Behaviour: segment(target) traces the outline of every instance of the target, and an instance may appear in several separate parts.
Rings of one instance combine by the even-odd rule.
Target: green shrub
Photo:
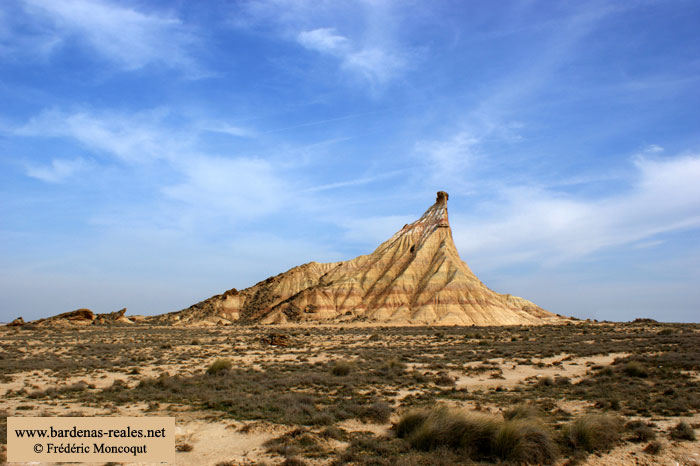
[[[219,375],[223,373],[228,372],[232,367],[232,362],[228,359],[218,359],[212,363],[207,370],[207,374],[212,375]]]
[[[600,451],[607,451],[620,439],[622,427],[622,420],[618,417],[609,415],[595,414],[584,415],[576,419],[566,426],[563,431],[565,443],[575,450],[584,450],[589,452]]]

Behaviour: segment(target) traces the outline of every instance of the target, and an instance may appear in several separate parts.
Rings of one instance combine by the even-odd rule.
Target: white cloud
[[[300,32],[297,37],[298,42],[303,46],[309,49],[325,53],[337,54],[347,49],[349,41],[346,37],[336,34],[334,29],[330,28],[320,28],[312,30]]]
[[[477,209],[479,215],[468,218],[451,218],[459,251],[469,258],[476,258],[481,264],[492,268],[520,262],[556,263],[580,258],[609,247],[633,245],[641,241],[652,241],[657,235],[700,226],[700,155],[663,159],[638,158],[635,162],[636,178],[627,191],[592,200],[579,198],[557,191],[521,186],[500,188],[498,201],[483,203]]]
[[[415,145],[415,149],[423,158],[423,163],[427,168],[433,180],[448,183],[457,178],[463,179],[464,172],[474,161],[477,156],[477,148],[480,140],[469,132],[465,131],[460,131],[448,140],[444,141],[437,140],[431,141],[420,141]]]
[[[184,69],[191,73],[200,73],[197,65],[191,54],[191,49],[197,44],[197,40],[193,34],[187,31],[180,20],[169,16],[143,12],[125,5],[121,2],[112,2],[105,0],[23,0],[26,10],[31,14],[47,20],[53,27],[56,38],[65,39],[78,38],[99,54],[127,70],[138,69],[153,63],[157,63],[176,68]]]
[[[60,137],[76,140],[88,149],[113,156],[125,162],[134,163],[146,162],[161,159],[172,159],[177,157],[181,147],[187,147],[193,136],[184,132],[166,129],[162,121],[166,114],[158,111],[127,115],[117,114],[95,114],[88,112],[69,113],[56,110],[49,110],[40,114],[21,127],[14,130],[15,134],[33,137]]]
[[[378,2],[357,1],[351,2],[325,2],[273,0],[243,2],[233,22],[237,27],[271,29],[272,33],[287,40],[294,41],[306,49],[335,59],[340,69],[357,82],[370,85],[371,91],[385,85],[403,74],[418,56],[414,48],[406,45],[400,38],[401,24],[404,20],[404,11],[399,3],[386,1]]]
[[[223,123],[211,123],[202,126],[202,129],[206,131],[219,133],[226,134],[237,137],[246,138],[251,138],[257,136],[257,132],[249,128]]]
[[[42,113],[21,127],[11,130],[14,134],[29,137],[60,137],[78,143],[96,154],[122,162],[135,174],[142,173],[148,163],[159,162],[158,169],[163,175],[154,181],[164,197],[160,200],[175,201],[181,205],[157,213],[162,217],[167,217],[165,224],[176,224],[180,227],[195,223],[197,218],[224,216],[235,220],[257,218],[278,210],[289,203],[291,186],[288,171],[294,169],[297,163],[275,164],[262,158],[234,154],[224,157],[206,153],[198,144],[198,138],[204,131],[217,131],[245,138],[256,133],[252,130],[240,128],[216,121],[192,122],[185,127],[170,124],[168,111],[160,110],[131,114],[94,114],[86,111],[73,113],[51,110]],[[54,182],[63,180],[82,167],[79,161],[72,162],[55,160],[49,167],[31,165],[25,170],[28,176]],[[182,218],[173,222],[176,217]]]
[[[337,34],[333,28],[319,28],[300,32],[297,36],[298,43],[308,49],[338,58],[342,69],[362,78],[372,84],[385,84],[406,68],[407,62],[400,52],[390,50],[380,44],[367,47],[362,47],[355,44],[348,38]]]
[[[38,179],[42,181],[53,183],[59,183],[64,181],[88,166],[83,159],[77,158],[72,160],[60,159],[53,159],[49,165],[40,165],[30,164],[26,166],[25,171],[27,176]]]
[[[398,53],[377,47],[363,49],[349,54],[343,59],[342,68],[357,73],[371,83],[384,84],[403,72],[407,65],[406,59]]]
[[[409,216],[393,215],[362,218],[346,218],[338,221],[338,223],[345,231],[343,237],[347,240],[370,245],[377,247],[383,242],[391,238],[393,234],[400,230],[403,225],[410,223],[417,219]]]
[[[254,218],[265,215],[277,210],[287,202],[288,186],[283,177],[278,174],[272,164],[262,159],[248,158],[231,158],[200,156],[186,161],[180,168],[185,178],[184,182],[162,188],[167,197],[194,206],[203,213],[209,211],[229,216],[235,220],[239,217]]]

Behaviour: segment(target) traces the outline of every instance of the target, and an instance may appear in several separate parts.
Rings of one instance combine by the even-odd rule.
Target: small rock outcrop
[[[75,310],[63,313],[47,318],[38,320],[31,323],[41,326],[50,326],[85,325],[104,325],[117,323],[128,324],[133,324],[133,321],[125,316],[126,308],[114,312],[101,314],[96,314],[89,309],[85,308]]]
[[[91,325],[96,316],[90,309],[84,308],[83,308],[67,312],[50,317],[46,319],[42,319],[35,322],[38,325],[46,326],[59,325]]]
[[[5,325],[8,327],[16,327],[24,325],[25,323],[24,319],[21,316],[15,319],[11,322]]]
[[[125,316],[127,309],[123,308],[124,309],[110,313],[98,314],[93,322],[93,325],[104,325],[108,324],[119,323],[131,324],[134,322]]]

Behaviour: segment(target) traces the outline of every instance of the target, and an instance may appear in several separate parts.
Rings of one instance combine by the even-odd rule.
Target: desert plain
[[[700,324],[668,324],[645,319],[627,323],[575,321],[557,325],[521,326],[385,326],[354,324],[332,325],[236,325],[185,327],[159,326],[145,323],[50,327],[29,324],[0,327],[0,397],[2,456],[5,460],[6,416],[173,416],[176,420],[176,464],[224,466],[281,465],[436,465],[473,464],[642,465],[700,465],[700,337]],[[483,436],[466,440],[464,431],[477,425]]]

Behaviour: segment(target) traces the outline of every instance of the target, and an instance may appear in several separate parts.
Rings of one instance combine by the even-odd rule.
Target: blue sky
[[[228,1],[4,0],[0,8],[0,320],[36,318],[85,306],[102,313],[127,307],[130,313],[152,314],[177,310],[232,287],[243,288],[301,263],[345,260],[370,251],[433,204],[436,190],[448,190],[451,225],[460,255],[490,288],[527,297],[551,311],[583,318],[618,320],[648,317],[669,321],[699,321],[700,303],[700,3],[693,1],[558,2],[538,1]]]

